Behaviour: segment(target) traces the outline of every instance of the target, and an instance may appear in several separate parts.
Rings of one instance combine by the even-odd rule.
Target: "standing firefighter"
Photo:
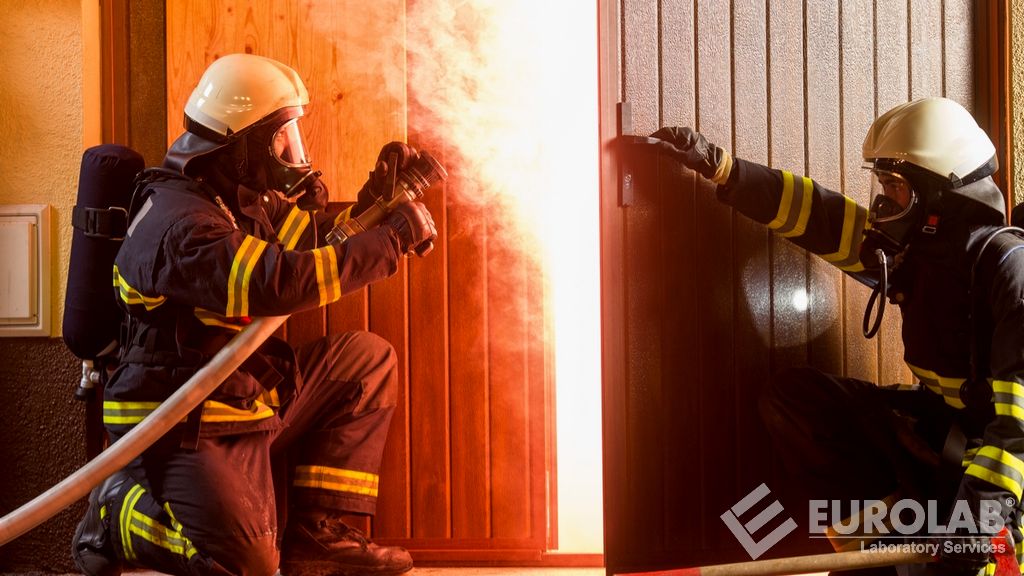
[[[886,297],[900,307],[906,364],[921,383],[912,390],[899,390],[802,367],[776,375],[761,402],[762,416],[792,476],[802,481],[807,499],[846,502],[910,498],[937,501],[940,517],[928,522],[959,529],[928,537],[941,556],[933,570],[949,574],[974,574],[988,562],[986,529],[1010,525],[1017,543],[1024,470],[1024,254],[1024,241],[1009,233],[995,234],[1005,223],[1004,196],[990,177],[997,169],[994,145],[965,109],[949,99],[927,98],[900,105],[880,116],[870,128],[863,145],[863,157],[874,178],[869,210],[805,177],[735,158],[689,128],[663,128],[655,133],[663,151],[717,184],[718,198],[876,290],[865,313],[864,334],[872,336],[878,325],[870,320],[872,306],[882,306]],[[833,538],[836,548],[858,548],[876,532],[861,539]],[[997,503],[1000,522],[980,523],[992,502]],[[976,522],[952,522],[967,511]]]
[[[129,319],[122,341],[121,364],[104,391],[103,419],[112,440],[117,440],[172,394],[254,316],[282,315],[325,305],[395,272],[401,255],[429,246],[436,234],[430,214],[420,202],[404,203],[382,223],[341,243],[327,244],[323,237],[335,224],[368,208],[394,174],[418,158],[416,151],[398,142],[387,145],[373,174],[360,192],[358,204],[338,215],[324,212],[327,194],[307,156],[299,125],[309,94],[295,71],[278,62],[246,53],[220,58],[208,67],[185,107],[185,133],[170,146],[162,168],[144,171],[133,201],[132,221],[113,270],[115,284]],[[396,359],[390,344],[369,332],[332,335],[296,349],[272,337],[180,425],[90,495],[89,508],[76,533],[72,553],[78,567],[87,575],[116,575],[128,564],[172,574],[274,574],[279,568],[290,576],[313,574],[399,574],[412,568],[411,558],[405,549],[377,545],[342,520],[345,515],[371,515],[375,512],[381,456],[396,400]]]

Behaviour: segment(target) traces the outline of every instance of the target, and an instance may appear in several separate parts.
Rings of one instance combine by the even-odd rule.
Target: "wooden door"
[[[633,176],[623,200],[621,176],[627,157],[606,146],[602,171],[606,560],[609,573],[750,559],[719,516],[762,483],[778,495],[788,484],[773,456],[755,406],[760,390],[772,372],[799,364],[882,383],[912,381],[903,363],[898,313],[889,313],[881,333],[871,341],[861,337],[861,322],[868,292],[858,284],[715,200],[713,188],[670,160],[641,152],[629,157]],[[868,180],[861,166],[861,142],[872,119],[894,105],[925,95],[943,95],[961,102],[986,124],[1000,112],[991,106],[991,79],[998,76],[999,60],[989,50],[989,38],[998,38],[998,17],[983,4],[964,0],[728,1],[626,0],[602,3],[602,136],[609,143],[622,124],[643,135],[666,125],[692,126],[739,157],[807,175],[866,204]],[[801,526],[769,554],[807,550],[805,513],[793,512]],[[616,103],[628,102],[632,117],[616,117]],[[1003,142],[998,123],[992,123],[994,141]]]
[[[510,247],[499,209],[457,201],[462,176],[450,164],[451,178],[426,197],[441,236],[428,258],[404,260],[395,276],[322,309],[296,315],[286,324],[287,339],[297,345],[330,333],[355,329],[372,331],[391,341],[399,355],[400,401],[391,428],[382,469],[378,512],[371,529],[376,540],[410,547],[417,562],[441,561],[538,562],[548,547],[548,472],[553,472],[548,422],[550,399],[542,274],[531,259]],[[312,96],[304,127],[310,148],[335,201],[351,201],[373,165],[382,144],[403,139],[445,161],[451,152],[434,134],[444,134],[443,126],[416,105],[416,87],[406,84],[415,71],[417,54],[406,54],[407,0],[283,2],[190,0],[167,2],[167,98],[169,139],[181,133],[182,109],[191,89],[207,65],[223,53],[249,52],[278,59],[298,69]],[[435,126],[430,131],[408,127]]]

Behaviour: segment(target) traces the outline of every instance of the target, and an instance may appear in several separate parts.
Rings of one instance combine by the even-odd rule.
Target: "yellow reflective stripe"
[[[204,402],[201,422],[234,422],[260,420],[268,418],[274,415],[273,409],[257,399],[249,409],[238,408],[217,401],[209,400]]]
[[[194,556],[195,550],[191,543],[182,534],[135,510],[132,514],[131,532],[148,541],[175,554],[192,557],[186,553],[189,548]]]
[[[977,452],[977,456],[983,456],[995,461],[999,462],[1017,473],[1024,479],[1024,461],[1011,452],[992,446],[987,445],[980,448]]]
[[[230,321],[230,319],[214,312],[200,308],[194,308],[194,314],[199,321],[205,325],[226,328],[235,331],[240,331],[243,327],[243,325]]]
[[[321,489],[367,495],[376,497],[378,492],[379,479],[378,475],[366,472],[342,469],[324,466],[297,466],[293,483],[296,486]]]
[[[838,248],[834,253],[820,255],[824,260],[847,272],[858,272],[864,269],[859,260],[859,251],[863,238],[863,232],[866,221],[867,212],[849,197],[844,197],[844,208],[843,227]]]
[[[811,208],[813,185],[812,181],[806,177],[801,177],[801,183],[798,189],[794,184],[794,175],[787,171],[782,171],[783,179],[783,190],[778,213],[775,219],[769,223],[768,227],[784,237],[796,237],[804,234],[809,217]]]
[[[257,399],[249,409],[236,408],[218,401],[208,400],[203,403],[202,422],[234,422],[260,420],[271,417],[274,413],[273,409]],[[162,404],[158,402],[127,402],[105,401],[103,408],[103,424],[138,424]],[[180,421],[185,422],[187,418]]]
[[[1024,421],[1024,408],[1016,405],[997,402],[994,403],[995,412],[997,415],[1006,416],[1010,416],[1019,420]]]
[[[973,460],[974,456],[978,453],[979,448],[975,447],[966,449],[963,454],[961,463],[963,468],[965,468],[969,466]]]
[[[1019,500],[1022,493],[1022,481],[1024,481],[1024,462],[1011,452],[992,446],[987,445],[980,448],[965,472],[966,474],[980,478],[1009,491]]]
[[[802,194],[800,210],[798,214],[796,222],[792,230],[779,232],[784,237],[798,237],[803,235],[806,231],[807,224],[811,210],[811,205],[813,193],[813,181],[805,176],[800,178],[802,179]]]
[[[280,407],[280,400],[277,388],[272,389],[264,391],[261,396],[261,400],[266,404],[272,407]]]
[[[171,526],[173,530],[183,541],[185,545],[185,556],[189,559],[197,553],[197,550],[191,541],[182,534],[183,527],[172,511],[168,502],[165,502],[163,507],[171,521]]]
[[[997,415],[1013,417],[1018,420],[1024,421],[1024,386],[1016,382],[997,380],[992,382],[994,408]]]
[[[976,477],[1011,492],[1016,498],[1020,498],[1022,489],[1020,484],[1007,477],[980,466],[973,464],[966,470],[965,474]]]
[[[158,408],[161,402],[127,402],[103,401],[103,424],[136,424],[140,422],[157,408]]]
[[[784,170],[782,171],[783,181],[783,187],[777,215],[767,226],[770,230],[775,230],[783,226],[789,218],[789,214],[792,209],[793,201],[793,173]]]
[[[958,409],[964,408],[964,404],[960,397],[960,389],[966,379],[940,376],[933,371],[927,370],[907,363],[907,365],[915,376],[931,391],[941,395],[946,404]]]
[[[249,283],[252,272],[263,251],[264,251],[268,243],[247,234],[240,246],[233,261],[228,281],[228,296],[225,316],[230,317],[248,316],[249,312]]]
[[[993,392],[996,393],[1002,393],[1011,394],[1024,400],[1024,386],[1016,382],[997,380],[993,380],[992,384]]]
[[[164,303],[166,300],[166,296],[147,296],[130,286],[124,278],[120,274],[116,264],[113,269],[113,274],[114,286],[118,289],[120,297],[126,304],[133,305],[143,305],[147,311],[152,310]]]
[[[287,250],[293,250],[304,232],[310,221],[310,213],[294,206],[282,225],[281,230],[277,232],[280,242],[284,245]]]
[[[337,225],[342,223],[350,219],[352,210],[355,206],[353,205],[347,207],[334,218],[334,224]]]
[[[317,283],[319,295],[319,305],[323,306],[341,298],[341,290],[336,251],[332,246],[326,246],[312,251],[314,256]]]
[[[135,561],[136,557],[131,540],[131,531],[130,529],[131,519],[135,506],[145,491],[141,485],[135,484],[126,495],[123,502],[119,517],[119,522],[122,545],[122,549],[126,560],[131,561]]]

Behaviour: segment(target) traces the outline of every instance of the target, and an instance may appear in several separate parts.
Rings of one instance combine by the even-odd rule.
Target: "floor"
[[[605,576],[605,568],[509,568],[415,568],[410,574],[416,576],[557,576]],[[828,573],[821,572],[819,573],[807,573],[802,576],[828,576]],[[157,576],[152,573],[146,576]]]
[[[427,567],[423,568],[415,568],[406,576],[604,576],[605,568],[511,568],[507,567],[493,568],[448,568]],[[125,573],[125,576],[163,576],[159,573],[143,571]],[[23,574],[10,574],[0,573],[0,576],[53,576],[46,574],[39,573]],[[807,576],[828,576],[822,573]],[[61,576],[80,576],[74,573]]]

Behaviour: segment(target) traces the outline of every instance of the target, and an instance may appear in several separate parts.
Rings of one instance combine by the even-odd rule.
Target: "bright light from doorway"
[[[595,553],[603,552],[603,522],[601,456],[601,402],[599,268],[599,161],[597,51],[597,17],[595,3],[585,0],[535,1],[543,39],[538,82],[550,104],[546,116],[549,129],[545,139],[552,191],[545,210],[547,270],[550,280],[555,339],[558,487],[558,552]]]

